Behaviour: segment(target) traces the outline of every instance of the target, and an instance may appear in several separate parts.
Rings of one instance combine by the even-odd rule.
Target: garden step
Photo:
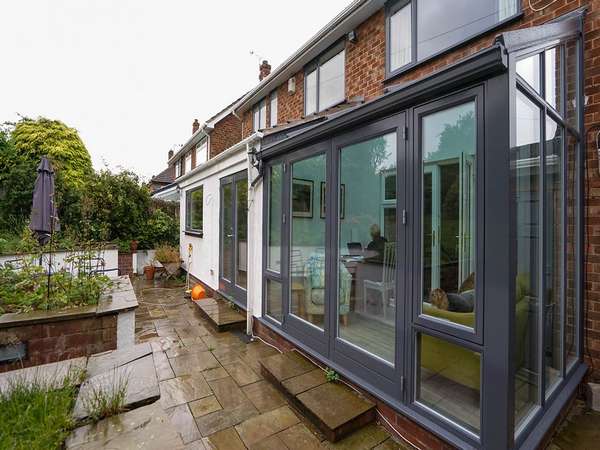
[[[218,332],[233,330],[241,330],[245,329],[246,323],[246,315],[238,310],[231,307],[229,303],[222,299],[208,298],[193,301],[198,307],[201,313],[211,324]]]
[[[335,442],[375,420],[375,404],[362,396],[341,382],[328,382],[324,371],[296,352],[289,352],[268,357],[259,361],[262,375],[287,396],[293,405],[307,417],[323,434],[329,441]]]

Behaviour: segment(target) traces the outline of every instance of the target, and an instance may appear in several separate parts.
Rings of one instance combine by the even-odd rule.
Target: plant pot
[[[144,275],[146,280],[153,280],[155,275],[155,270],[157,269],[153,266],[145,266],[144,269]]]

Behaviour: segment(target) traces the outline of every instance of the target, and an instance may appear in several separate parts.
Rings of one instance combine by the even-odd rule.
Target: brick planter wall
[[[4,328],[0,330],[0,341],[5,342],[7,340],[26,343],[27,353],[23,360],[9,363],[0,363],[0,373],[21,368],[39,365],[92,354],[115,349],[117,345],[117,313],[108,315],[78,318],[49,322],[44,322]]]

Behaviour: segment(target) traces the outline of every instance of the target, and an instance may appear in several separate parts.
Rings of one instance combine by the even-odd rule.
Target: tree
[[[52,120],[41,117],[36,120],[24,118],[15,125],[11,138],[16,148],[21,154],[39,162],[42,156],[48,156],[52,163],[56,172],[60,177],[65,186],[71,188],[81,188],[93,170],[90,155],[75,129],[69,127],[57,120]]]
[[[86,181],[93,173],[91,158],[76,130],[59,121],[42,118],[35,120],[24,118],[11,127],[0,130],[0,219],[0,229],[14,228],[24,223],[30,215],[33,188],[36,176],[36,169],[42,156],[48,156],[52,163],[56,174],[56,200],[59,207],[59,216],[62,222],[76,221],[79,217],[79,203],[82,189]]]

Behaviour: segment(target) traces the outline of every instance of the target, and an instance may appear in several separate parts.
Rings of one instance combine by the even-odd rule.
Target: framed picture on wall
[[[306,218],[313,218],[313,181],[294,178],[292,185],[292,213],[293,217]]]
[[[320,217],[325,220],[326,214],[326,203],[325,199],[326,191],[326,183],[321,181],[320,188]],[[340,219],[345,219],[345,185],[341,183],[340,188]]]

